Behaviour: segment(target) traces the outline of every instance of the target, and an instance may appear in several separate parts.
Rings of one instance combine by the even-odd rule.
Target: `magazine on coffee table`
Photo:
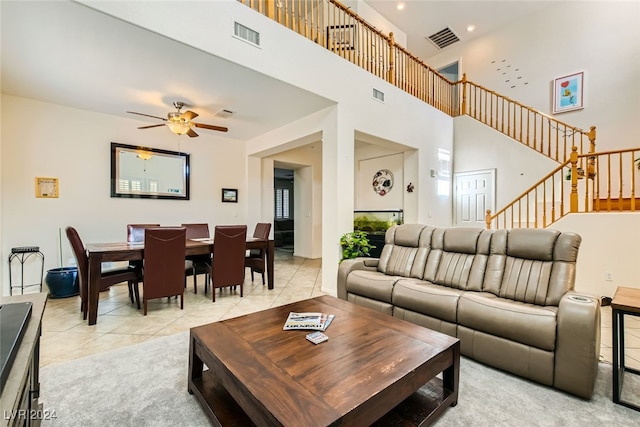
[[[301,329],[312,330],[325,331],[335,317],[333,314],[327,314],[316,312],[290,312],[288,317],[283,327],[283,330],[297,330]]]

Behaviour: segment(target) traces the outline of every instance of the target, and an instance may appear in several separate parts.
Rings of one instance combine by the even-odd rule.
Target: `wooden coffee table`
[[[460,345],[457,339],[327,295],[198,327],[191,328],[188,382],[188,391],[196,396],[214,425],[253,426],[319,426],[340,425],[358,426],[379,425],[430,425],[448,407],[457,405],[459,376]],[[325,333],[330,337],[328,341],[315,345],[305,339],[306,330],[282,331],[283,325],[290,311],[331,313],[337,316]],[[442,372],[442,380],[435,377]]]

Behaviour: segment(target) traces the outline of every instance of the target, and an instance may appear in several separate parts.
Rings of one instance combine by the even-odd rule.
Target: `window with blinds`
[[[275,219],[289,219],[290,217],[289,189],[285,188],[275,188],[275,199],[274,203],[275,209]]]

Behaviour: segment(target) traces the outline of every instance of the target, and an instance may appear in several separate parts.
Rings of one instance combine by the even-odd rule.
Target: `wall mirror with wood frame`
[[[146,147],[129,145],[111,142],[111,197],[168,199],[189,200],[189,192],[190,154],[186,153]]]

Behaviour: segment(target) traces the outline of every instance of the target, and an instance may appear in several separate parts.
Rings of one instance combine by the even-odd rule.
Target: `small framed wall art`
[[[238,190],[236,189],[222,188],[222,202],[229,203],[237,203],[238,201]]]
[[[35,177],[35,188],[36,198],[59,198],[59,183],[58,178],[40,177]]]
[[[553,90],[553,114],[556,114],[580,109],[584,108],[583,97],[583,84],[584,72],[579,72],[577,73],[561,77],[554,79]]]
[[[327,27],[327,38],[328,46],[332,51],[353,50],[355,46],[355,42],[356,34],[354,25],[335,25]]]

